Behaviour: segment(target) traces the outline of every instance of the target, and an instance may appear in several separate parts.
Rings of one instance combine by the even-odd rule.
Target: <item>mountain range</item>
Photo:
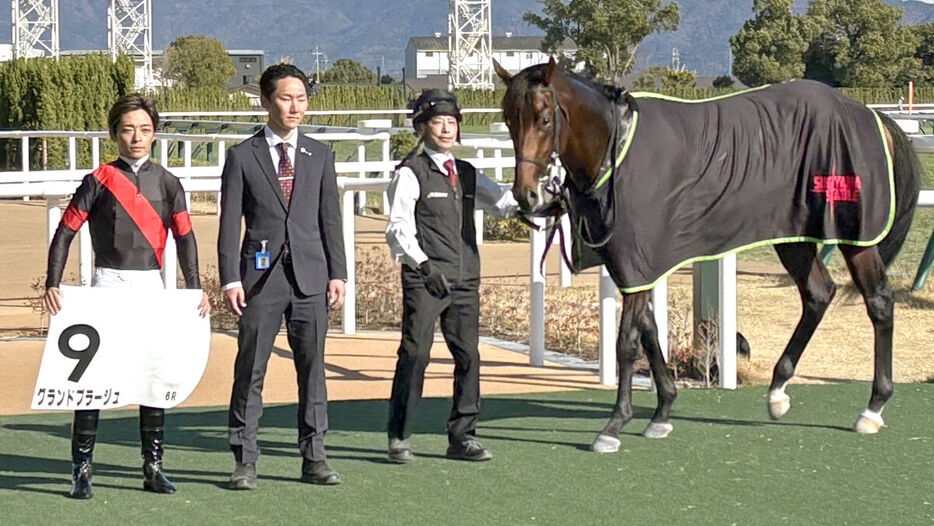
[[[219,39],[228,49],[263,49],[269,64],[284,56],[292,57],[298,66],[309,71],[313,67],[316,47],[331,62],[339,58],[352,58],[375,70],[380,65],[383,72],[400,79],[408,38],[447,32],[447,0],[296,0],[286,3],[276,0],[156,0],[153,4],[153,47],[162,50],[177,36],[200,34]],[[700,75],[720,75],[730,71],[729,37],[737,33],[744,21],[752,15],[752,0],[677,0],[681,14],[680,30],[648,36],[637,52],[637,70],[652,65],[670,65],[674,49],[678,50],[681,64]],[[61,49],[104,49],[108,46],[106,14],[110,0],[66,0],[59,3]],[[508,31],[518,36],[538,36],[542,31],[522,21],[522,14],[529,11],[542,12],[538,0],[492,0],[493,34],[501,35]],[[914,24],[934,21],[934,5],[919,1],[883,0],[888,4],[903,7],[906,13],[903,23]],[[0,42],[10,42],[11,4],[3,1],[0,5]],[[795,0],[795,11],[806,10],[808,0]]]

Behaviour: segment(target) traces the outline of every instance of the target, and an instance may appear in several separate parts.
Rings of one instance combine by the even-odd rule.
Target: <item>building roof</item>
[[[517,36],[492,36],[492,47],[494,51],[540,51],[544,37],[538,36],[529,37]],[[434,36],[425,36],[411,37],[408,44],[420,51],[448,51],[448,37],[445,33],[438,37]],[[561,47],[564,50],[572,50],[576,49],[576,45],[570,40],[566,40]]]

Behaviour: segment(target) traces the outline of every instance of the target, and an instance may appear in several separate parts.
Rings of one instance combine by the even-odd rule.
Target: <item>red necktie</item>
[[[456,189],[457,187],[457,174],[455,170],[455,165],[454,160],[448,158],[443,165],[447,172],[446,176],[448,177],[453,188]]]
[[[288,155],[288,151],[289,143],[283,142],[277,145],[279,149],[278,176],[279,182],[284,196],[287,203],[289,203],[292,191],[294,178],[295,174],[294,169]]]

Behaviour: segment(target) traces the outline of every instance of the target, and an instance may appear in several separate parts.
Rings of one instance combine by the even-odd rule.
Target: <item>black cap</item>
[[[462,119],[459,107],[455,96],[447,90],[437,88],[433,88],[424,91],[415,102],[412,107],[413,111],[412,121],[414,125],[425,122],[438,115],[447,115],[455,117],[459,123]]]

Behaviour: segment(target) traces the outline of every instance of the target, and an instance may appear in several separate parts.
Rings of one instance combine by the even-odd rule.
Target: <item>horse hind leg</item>
[[[790,397],[785,392],[785,387],[792,378],[797,364],[813,334],[822,319],[836,292],[836,287],[826,268],[817,254],[816,245],[808,243],[778,244],[775,249],[783,265],[797,285],[802,303],[802,314],[793,334],[782,355],[775,366],[768,396],[768,408],[771,419],[779,419],[791,408]]]
[[[632,381],[635,361],[639,350],[640,329],[638,321],[639,316],[643,316],[648,304],[648,293],[623,294],[623,311],[616,346],[619,369],[617,400],[609,421],[591,445],[592,451],[599,453],[612,453],[618,451],[621,443],[618,436],[623,426],[632,419]]]
[[[855,431],[862,434],[876,434],[884,424],[881,413],[894,391],[892,361],[894,313],[894,295],[886,277],[884,263],[876,247],[865,248],[848,246],[840,246],[856,287],[862,295],[874,330],[874,375],[872,392],[868,407],[859,417],[854,427]]]
[[[670,410],[678,394],[674,382],[668,369],[658,339],[658,329],[652,311],[648,310],[639,319],[642,346],[647,356],[655,383],[657,396],[657,407],[649,424],[642,434],[647,438],[666,438],[674,428],[669,420]]]

